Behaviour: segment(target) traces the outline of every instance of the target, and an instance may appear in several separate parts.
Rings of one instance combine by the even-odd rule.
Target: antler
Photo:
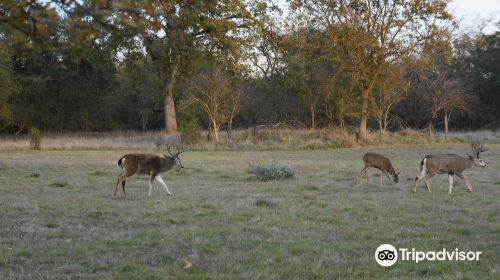
[[[167,144],[166,149],[170,156],[174,157],[175,156],[172,152],[171,150],[171,146],[169,144],[168,146]]]
[[[186,150],[182,148],[182,149],[177,148],[177,152],[173,153],[170,148],[172,147],[169,145],[167,145],[167,151],[170,155],[172,157],[177,157],[177,156],[185,151]]]
[[[182,148],[177,148],[177,153],[176,154],[177,156],[182,153],[185,152],[185,148],[181,147]]]
[[[479,142],[475,142],[471,144],[471,146],[473,153],[476,158],[479,158],[480,153],[481,153],[488,150],[487,148],[484,148],[483,144],[482,144]]]

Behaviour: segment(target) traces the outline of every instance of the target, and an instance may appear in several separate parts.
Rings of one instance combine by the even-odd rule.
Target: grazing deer
[[[473,155],[466,158],[453,154],[432,155],[428,155],[422,159],[420,167],[420,174],[416,176],[414,183],[413,192],[416,193],[417,183],[423,176],[427,191],[431,192],[429,184],[429,180],[436,174],[448,174],[449,182],[449,189],[448,193],[451,194],[453,186],[453,176],[456,175],[465,181],[470,193],[472,190],[469,181],[462,173],[465,169],[471,168],[473,166],[484,167],[488,164],[479,158],[481,152],[487,151],[486,150],[481,143],[472,143],[471,146],[473,153]]]
[[[365,166],[363,170],[361,170],[360,175],[368,180],[367,173],[369,168],[373,167],[380,170],[382,173],[381,180],[382,184],[383,175],[388,176],[389,180],[391,179],[389,175],[392,175],[395,183],[397,183],[400,172],[396,172],[393,167],[389,159],[381,155],[374,153],[366,153],[363,157],[363,159]]]
[[[160,174],[165,172],[173,168],[177,170],[184,168],[178,155],[184,151],[179,150],[175,153],[170,152],[170,147],[166,147],[170,156],[164,155],[163,157],[150,154],[128,154],[122,157],[118,160],[118,164],[121,168],[122,172],[118,177],[116,187],[114,194],[115,196],[119,185],[121,182],[124,196],[125,194],[125,180],[129,177],[137,173],[140,174],[145,174],[149,175],[149,192],[148,196],[151,196],[153,180],[155,180],[162,184],[169,195],[171,194],[167,186],[161,177]]]

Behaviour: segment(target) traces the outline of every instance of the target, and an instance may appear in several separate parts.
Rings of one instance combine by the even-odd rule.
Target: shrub
[[[285,180],[290,178],[294,178],[296,175],[296,170],[290,165],[274,163],[275,164],[263,165],[259,165],[253,168],[251,172],[254,174],[254,179],[261,181],[276,181]]]
[[[31,149],[36,150],[40,150],[41,138],[39,129],[35,127],[31,127],[29,130],[30,146]]]
[[[190,145],[197,144],[201,142],[201,129],[199,126],[197,114],[193,108],[189,108],[181,111],[179,115],[179,130],[181,133],[181,141],[186,144]]]

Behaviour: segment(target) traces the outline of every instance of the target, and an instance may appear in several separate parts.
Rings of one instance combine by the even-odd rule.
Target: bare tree
[[[467,96],[462,84],[456,80],[449,79],[447,73],[440,73],[437,78],[430,83],[428,90],[429,90],[427,98],[431,101],[430,116],[430,121],[428,127],[429,135],[433,135],[433,122],[442,114],[444,117],[445,133],[445,137],[448,138],[448,126],[452,113],[457,112],[463,112],[467,110]]]
[[[241,103],[241,92],[234,92],[231,79],[229,75],[223,71],[217,68],[206,71],[202,71],[190,80],[189,86],[191,93],[185,104],[188,105],[199,105],[208,118],[209,122],[209,133],[213,136],[216,143],[220,142],[219,131],[222,125],[230,121],[232,126],[232,120],[237,113],[239,112]]]

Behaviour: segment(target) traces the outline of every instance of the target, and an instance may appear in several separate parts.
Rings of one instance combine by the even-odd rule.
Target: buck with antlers
[[[382,184],[383,175],[387,176],[390,180],[390,175],[392,175],[394,182],[397,183],[400,172],[396,172],[389,159],[381,155],[374,153],[366,153],[363,157],[364,164],[365,166],[363,170],[361,170],[360,175],[368,181],[367,173],[369,168],[373,167],[380,170],[382,173],[381,180]]]
[[[152,186],[154,180],[158,181],[161,185],[163,185],[169,196],[171,194],[166,184],[161,177],[160,174],[172,169],[178,170],[183,167],[179,155],[185,150],[178,150],[174,153],[170,151],[170,147],[168,145],[167,150],[170,156],[164,155],[163,157],[151,154],[128,154],[122,157],[118,160],[118,164],[121,168],[122,172],[118,177],[114,194],[115,196],[120,182],[122,185],[123,194],[125,195],[125,183],[127,178],[135,174],[144,174],[149,175],[149,192],[148,196],[151,196]]]
[[[456,175],[465,181],[470,193],[472,190],[469,181],[462,173],[465,169],[471,168],[473,166],[484,167],[488,164],[479,158],[480,154],[486,150],[481,143],[472,143],[471,146],[473,153],[473,155],[466,158],[453,154],[432,155],[428,155],[421,160],[420,174],[415,178],[413,192],[416,193],[417,183],[423,177],[428,192],[431,192],[429,184],[429,180],[436,174],[448,174],[449,182],[449,194],[452,194],[453,182],[453,176]]]

